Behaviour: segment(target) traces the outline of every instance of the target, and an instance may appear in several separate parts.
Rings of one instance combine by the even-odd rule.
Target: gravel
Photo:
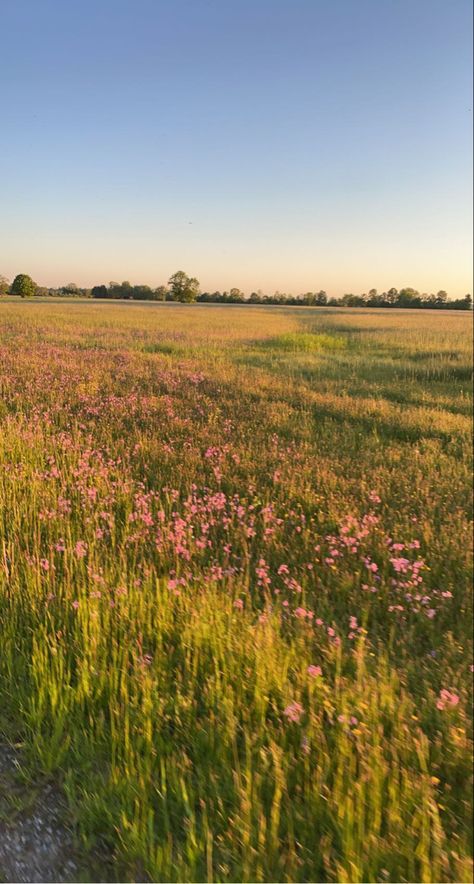
[[[7,818],[0,817],[0,880],[8,882],[73,882],[79,870],[74,858],[74,850],[72,832],[63,824],[64,806],[56,789],[51,785],[46,785],[36,792],[32,806],[25,810],[3,814]],[[0,799],[2,791],[6,799],[9,791],[14,793],[22,802],[27,800],[28,785],[18,785],[17,771],[19,767],[18,754],[9,746],[0,743]]]

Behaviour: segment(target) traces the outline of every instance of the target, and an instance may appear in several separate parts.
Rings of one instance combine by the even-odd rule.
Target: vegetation
[[[11,294],[20,296],[22,298],[35,296],[37,287],[31,277],[23,273],[17,275],[13,281],[11,287]]]
[[[254,311],[213,307],[203,310],[171,305],[152,311],[141,305],[6,303],[0,307],[0,507],[0,728],[4,739],[22,747],[23,777],[50,779],[65,793],[84,857],[100,857],[102,880],[212,881],[471,881],[471,517],[470,324],[468,316],[409,313],[271,309]]]
[[[33,283],[34,291],[28,292],[43,297],[47,296],[62,297],[91,297],[95,299],[130,300],[195,302],[226,304],[250,304],[309,307],[307,306],[353,307],[414,308],[472,310],[472,296],[468,294],[463,298],[449,300],[446,292],[441,290],[436,294],[421,293],[410,287],[403,288],[399,291],[395,288],[379,294],[375,288],[360,295],[346,294],[339,298],[329,298],[325,291],[308,292],[295,296],[276,291],[273,295],[267,295],[260,291],[251,293],[247,298],[239,288],[231,288],[230,291],[200,292],[199,281],[183,272],[179,271],[171,276],[166,287],[161,285],[153,289],[148,285],[133,285],[127,281],[96,285],[89,289],[79,287],[73,283],[57,288],[40,287]],[[10,287],[6,277],[0,276],[0,294],[22,294],[16,289],[15,282],[21,277],[30,278],[21,273]]]

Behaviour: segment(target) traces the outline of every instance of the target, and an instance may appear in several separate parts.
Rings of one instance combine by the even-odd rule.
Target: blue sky
[[[202,288],[299,292],[323,288],[333,295],[411,285],[425,292],[444,288],[454,297],[471,290],[472,13],[470,0],[92,0],[0,0],[0,31],[2,35],[0,186],[0,272],[11,278],[18,272],[29,272],[40,284],[53,285],[73,281],[85,285],[123,279],[154,285],[162,284],[179,268],[199,277]]]

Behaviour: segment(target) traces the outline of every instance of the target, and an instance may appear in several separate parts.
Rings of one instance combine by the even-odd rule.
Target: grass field
[[[4,302],[0,304],[0,732],[21,751],[23,774],[32,785],[49,780],[67,797],[68,820],[81,840],[83,875],[129,881],[467,881],[471,879],[471,435],[471,316],[457,313],[81,303]]]

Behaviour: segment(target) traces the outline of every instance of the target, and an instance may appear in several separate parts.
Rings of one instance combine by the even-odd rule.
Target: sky
[[[237,288],[295,293],[324,289],[331,295],[410,285],[425,293],[443,289],[456,298],[472,290],[472,0],[0,0],[1,65],[0,89],[0,274],[28,273],[41,285],[55,286],[72,281],[84,286],[124,280],[158,286],[179,268],[199,278],[202,290]]]

